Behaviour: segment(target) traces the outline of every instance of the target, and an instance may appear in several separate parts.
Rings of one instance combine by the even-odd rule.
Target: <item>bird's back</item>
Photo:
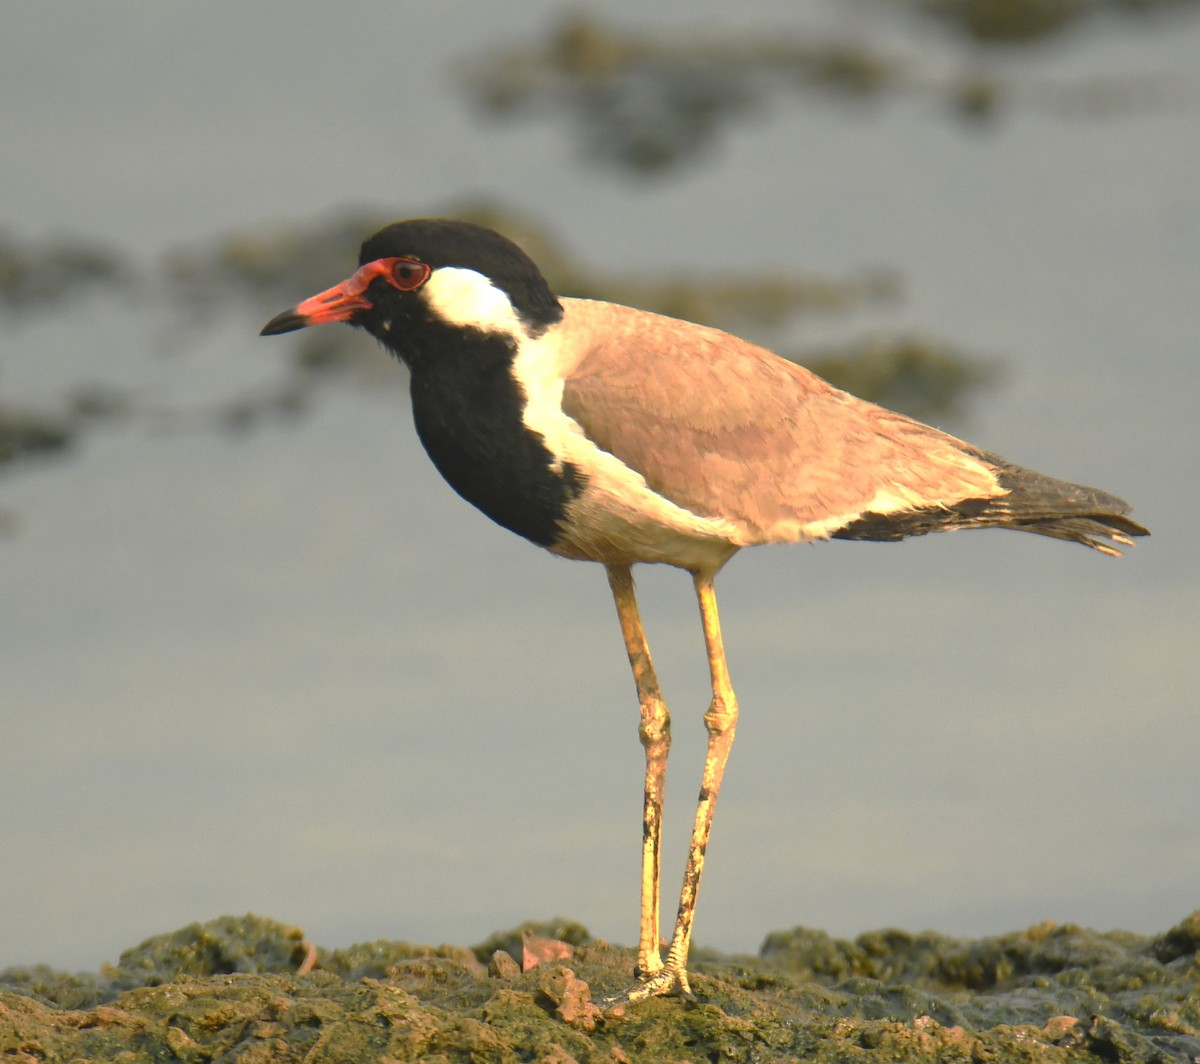
[[[836,389],[809,371],[762,348],[715,329],[603,302],[563,299],[566,314],[561,325],[562,408],[593,442],[642,476],[653,491],[694,513],[727,522],[732,546],[827,537],[889,539],[949,528],[1042,521],[1025,529],[1058,536],[1047,520],[1128,510],[1120,499],[1026,471],[942,432]],[[1121,531],[1141,535],[1140,526],[1126,520]],[[1067,528],[1062,537],[1087,541]]]
[[[563,408],[597,444],[640,473],[654,490],[696,513],[724,518],[740,527],[743,544],[822,538],[866,512],[882,513],[1002,494],[996,475],[959,440],[838,390],[807,370],[753,344],[714,329],[609,304],[568,300],[564,329],[590,339],[565,374]]]

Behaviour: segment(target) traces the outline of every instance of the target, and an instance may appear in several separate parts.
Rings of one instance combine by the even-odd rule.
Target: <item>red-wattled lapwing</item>
[[[925,425],[844,393],[794,363],[718,330],[609,303],[556,297],[533,262],[514,243],[487,228],[452,220],[412,220],[389,225],[364,242],[354,276],[270,320],[262,334],[278,334],[321,323],[345,322],[368,331],[410,368],[414,424],[427,453],[453,489],[495,521],[560,556],[601,562],[606,568],[641,705],[640,736],[646,759],[638,982],[616,1002],[689,989],[686,968],[695,903],[715,805],[739,715],[724,655],[713,580],[737,549],[758,544],[835,538],[891,541],[936,531],[999,526],[1074,541],[1112,555],[1148,531],[1126,516],[1130,506],[1112,495],[1031,472]],[[708,747],[674,934],[664,962],[659,947],[660,828],[670,730],[635,598],[631,566],[638,562],[671,564],[692,573],[706,643],[713,695],[705,720]]]

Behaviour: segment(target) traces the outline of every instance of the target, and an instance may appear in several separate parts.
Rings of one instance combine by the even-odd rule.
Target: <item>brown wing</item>
[[[747,543],[825,536],[866,513],[888,513],[1003,495],[995,474],[959,440],[835,389],[805,369],[745,341],[713,329],[605,303],[568,300],[564,330],[581,340],[564,379],[563,408],[597,445],[640,473],[655,491],[695,513],[733,521],[743,528]]]

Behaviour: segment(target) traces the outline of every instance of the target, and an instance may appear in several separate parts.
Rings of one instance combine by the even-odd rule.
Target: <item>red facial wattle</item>
[[[383,279],[400,292],[408,292],[420,287],[429,277],[431,269],[427,264],[407,257],[392,257],[375,260],[363,265],[348,279],[302,302],[292,309],[276,316],[261,331],[261,335],[274,335],[320,324],[349,321],[360,311],[372,309],[374,305],[367,297],[366,293],[375,280]]]

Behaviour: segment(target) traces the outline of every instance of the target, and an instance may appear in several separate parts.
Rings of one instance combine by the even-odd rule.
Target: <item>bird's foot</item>
[[[675,994],[688,1000],[694,1000],[686,969],[682,967],[673,967],[668,965],[648,974],[641,975],[632,987],[622,992],[602,998],[597,1003],[605,1015],[620,1015],[626,1005],[657,996],[666,996]]]

